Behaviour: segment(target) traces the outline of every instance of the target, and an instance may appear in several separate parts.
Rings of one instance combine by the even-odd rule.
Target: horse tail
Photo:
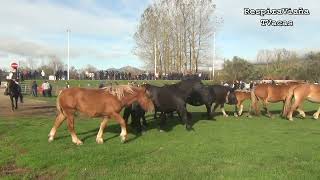
[[[285,100],[285,104],[284,104],[282,116],[284,117],[287,116],[287,115],[289,111],[289,109],[291,105],[291,101],[294,95],[294,92],[295,86],[291,87],[290,87],[288,91],[288,93]]]
[[[258,100],[257,95],[256,97],[254,90],[255,92],[255,88],[254,87],[251,91],[251,107],[255,112],[256,116],[258,113],[258,104],[257,106],[258,101],[257,103]]]
[[[59,115],[60,113],[64,114],[63,111],[63,110],[60,105],[60,97],[62,90],[61,90],[58,95],[57,98],[56,103],[56,107]]]

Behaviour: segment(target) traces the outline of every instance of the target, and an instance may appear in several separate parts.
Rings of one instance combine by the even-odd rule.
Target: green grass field
[[[105,132],[104,137],[105,143],[101,145],[95,143],[95,139],[101,119],[93,119],[82,117],[77,117],[75,126],[78,137],[84,141],[84,145],[78,146],[73,144],[65,123],[58,129],[56,138],[52,143],[48,143],[47,136],[53,124],[54,116],[46,117],[36,115],[31,117],[0,117],[0,179],[11,179],[111,179],[259,179],[320,179],[320,121],[313,120],[311,114],[317,109],[318,105],[305,102],[304,109],[309,112],[307,118],[303,120],[296,117],[294,122],[287,121],[279,117],[280,104],[272,104],[271,109],[275,116],[272,120],[264,116],[249,118],[243,116],[238,118],[232,117],[224,118],[218,109],[216,121],[205,119],[205,107],[187,107],[193,113],[194,131],[188,132],[176,117],[167,119],[166,132],[159,132],[157,124],[150,113],[147,118],[149,124],[147,132],[141,136],[136,136],[130,128],[129,142],[124,144],[120,143],[119,133],[121,128],[112,120]],[[230,116],[234,107],[227,106],[227,110]],[[53,103],[54,97],[49,102]]]

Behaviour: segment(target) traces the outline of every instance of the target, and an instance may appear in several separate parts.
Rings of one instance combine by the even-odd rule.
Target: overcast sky
[[[55,55],[66,61],[67,34],[66,29],[71,29],[70,39],[71,57],[71,64],[79,68],[83,67],[88,63],[102,69],[113,67],[119,68],[128,65],[139,67],[144,66],[133,53],[134,42],[133,37],[141,14],[152,0],[109,0],[105,1],[83,0],[11,0],[0,0],[0,67],[9,67],[10,62],[24,60],[28,57],[42,57],[46,55]],[[249,0],[216,0],[217,15],[223,18],[223,23],[219,28],[217,34],[217,51],[220,58],[231,58],[236,55],[250,60],[254,60],[259,49],[285,48],[299,51],[318,50],[320,41],[320,0],[267,0],[263,1]],[[268,16],[263,18],[271,18],[277,20],[291,20],[295,23],[293,27],[260,27],[260,16],[243,16],[243,8],[300,8],[310,9],[310,16]]]

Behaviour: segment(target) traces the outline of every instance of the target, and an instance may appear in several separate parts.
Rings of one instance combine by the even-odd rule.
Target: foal
[[[103,89],[70,88],[63,90],[59,95],[57,99],[57,106],[58,114],[55,121],[54,125],[49,134],[49,142],[53,141],[57,129],[66,118],[67,120],[68,129],[70,133],[72,138],[72,142],[78,145],[82,145],[82,142],[77,136],[74,130],[74,112],[79,111],[88,115],[91,117],[103,117],[98,134],[97,135],[96,141],[99,145],[103,143],[103,132],[106,126],[109,119],[113,118],[119,123],[121,127],[121,131],[120,135],[121,139],[121,142],[125,142],[127,139],[127,133],[126,124],[120,113],[123,107],[130,105],[134,102],[137,101],[145,111],[153,110],[153,103],[149,98],[149,94],[146,89],[141,87],[139,88],[126,85],[118,85],[120,86],[107,87]]]

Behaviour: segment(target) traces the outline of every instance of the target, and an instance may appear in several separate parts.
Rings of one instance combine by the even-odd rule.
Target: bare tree
[[[140,23],[134,37],[136,42],[136,46],[134,50],[135,54],[139,56],[145,63],[148,68],[152,68],[157,63],[157,71],[166,73],[174,71],[184,72],[188,71],[197,72],[199,64],[207,57],[210,42],[210,38],[214,29],[212,25],[213,15],[215,10],[215,6],[212,0],[155,0],[144,12],[141,17]]]

